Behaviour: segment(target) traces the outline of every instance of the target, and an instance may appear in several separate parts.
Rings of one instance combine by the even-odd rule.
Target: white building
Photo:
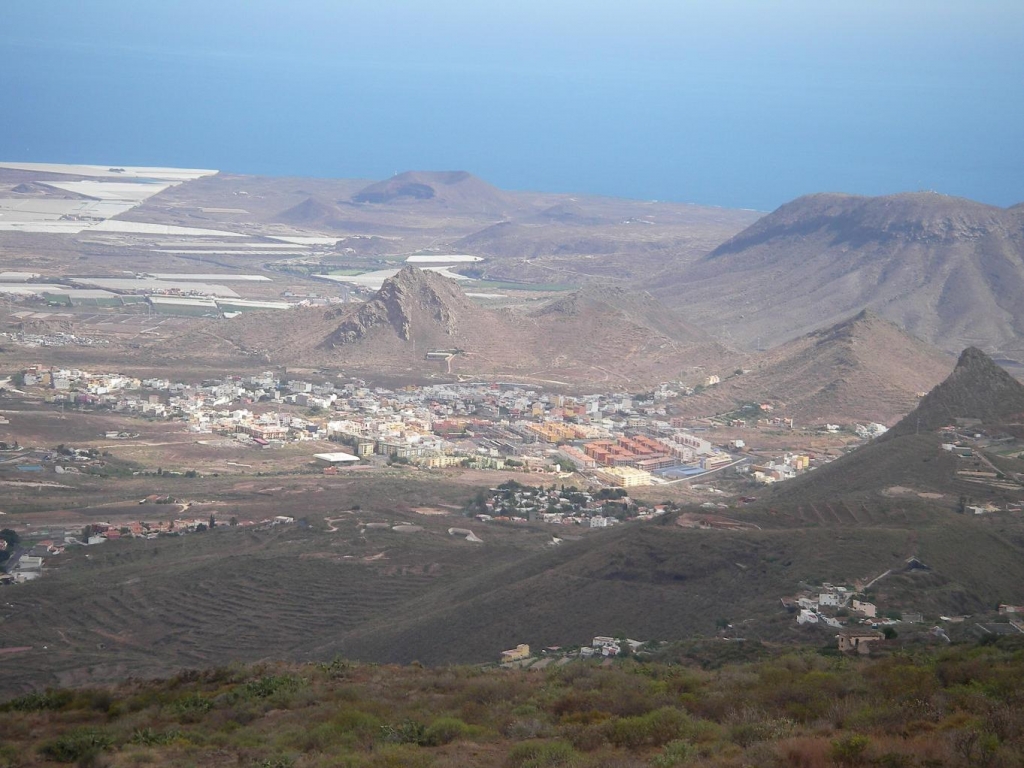
[[[819,620],[818,614],[810,610],[805,609],[801,609],[797,617],[798,625],[817,624]]]

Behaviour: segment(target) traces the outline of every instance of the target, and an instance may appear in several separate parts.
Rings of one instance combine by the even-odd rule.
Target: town
[[[114,416],[118,429],[105,429],[83,445],[24,446],[15,441],[0,441],[0,471],[15,471],[13,483],[37,482],[43,474],[101,476],[119,473],[198,477],[203,467],[143,467],[128,470],[115,461],[118,448],[135,442],[148,423],[180,424],[180,432],[197,443],[271,452],[280,447],[309,445],[308,459],[299,472],[333,475],[358,468],[406,467],[428,471],[499,470],[550,479],[547,489],[509,479],[481,494],[464,512],[482,522],[523,522],[602,529],[629,521],[652,519],[679,507],[672,501],[657,503],[630,498],[632,488],[684,483],[716,490],[690,481],[714,477],[753,486],[785,479],[814,466],[806,453],[755,454],[741,438],[710,440],[716,422],[673,417],[668,402],[684,388],[665,384],[649,392],[570,395],[542,392],[516,384],[472,383],[387,388],[370,386],[360,380],[289,378],[272,372],[191,382],[33,365],[0,382],[0,403],[40,405],[69,420],[88,413]],[[112,523],[98,519],[85,526],[41,528],[26,533],[25,547],[4,542],[4,581],[18,584],[40,577],[44,557],[58,556],[66,546],[93,545],[120,538],[142,538],[200,532],[219,524],[213,519],[188,517],[191,501],[154,493],[137,501],[154,506],[154,515]],[[289,516],[259,520],[224,520],[219,525],[266,526],[294,521]],[[20,410],[4,407],[0,423],[14,431]],[[727,421],[730,436],[747,424],[734,414]],[[728,506],[717,500],[704,503],[706,507]],[[234,461],[239,472],[248,466]]]
[[[341,444],[346,450],[319,451],[310,458],[323,471],[334,472],[341,466],[375,459],[433,469],[468,467],[582,476],[588,484],[626,488],[688,481],[725,470],[746,477],[752,486],[790,478],[838,455],[787,451],[766,454],[753,452],[745,440],[733,437],[712,443],[710,432],[724,426],[732,434],[748,429],[779,429],[775,419],[692,419],[673,416],[668,402],[681,394],[668,383],[641,394],[619,393],[568,395],[538,391],[523,385],[485,382],[388,388],[372,387],[357,378],[346,381],[287,379],[272,372],[194,382],[33,366],[0,383],[3,393],[44,402],[54,407],[180,422],[185,431],[198,437],[214,435],[253,447],[272,448],[286,443],[328,441]],[[130,439],[130,430],[103,434],[107,440]],[[850,425],[870,437],[862,425]],[[781,427],[793,431],[792,419]]]

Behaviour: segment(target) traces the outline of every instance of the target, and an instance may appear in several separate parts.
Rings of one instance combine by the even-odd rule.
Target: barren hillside
[[[1019,206],[1004,209],[928,192],[879,197],[826,194],[804,196],[774,211],[684,270],[667,270],[651,281],[652,290],[672,306],[685,306],[692,317],[713,332],[720,329],[741,345],[773,346],[867,307],[917,336],[948,351],[957,351],[971,344],[1012,356],[1024,352],[1024,217]]]
[[[744,403],[769,401],[783,415],[795,418],[802,423],[868,421],[891,424],[916,406],[921,393],[928,391],[948,374],[954,363],[951,356],[911,336],[892,323],[867,310],[838,324],[810,333],[751,359],[746,373],[733,376],[695,396],[680,400],[677,407],[681,413],[696,415],[727,411]]]
[[[956,423],[958,419],[978,420],[982,425],[1001,426],[1024,423],[1024,386],[977,348],[967,348],[961,355],[954,370],[945,380],[926,395],[918,406],[881,439],[893,439],[902,435],[936,430]]]
[[[358,204],[366,204],[402,206],[428,205],[432,207],[453,209],[465,213],[477,213],[500,214],[518,208],[515,198],[465,171],[441,172],[409,171],[370,185],[353,195],[352,202]]]
[[[525,381],[570,387],[635,388],[680,378],[706,367],[717,370],[735,365],[742,356],[685,324],[648,295],[617,289],[605,291],[585,290],[557,300],[541,310],[526,314],[483,308],[469,299],[455,282],[437,274],[408,267],[387,282],[368,302],[329,309],[292,310],[286,319],[280,313],[255,313],[233,321],[199,321],[170,348],[151,351],[182,356],[189,350],[198,350],[197,360],[216,356],[254,358],[267,364],[320,366],[368,376],[399,376],[418,380],[472,376],[510,377]],[[450,359],[426,359],[429,352],[451,351]]]
[[[976,429],[988,429],[1000,434],[1008,425],[1021,423],[1024,412],[1024,387],[979,350],[970,347],[962,353],[953,372],[922,399],[919,405],[886,434],[843,457],[812,472],[777,486],[770,497],[772,504],[792,509],[802,504],[827,501],[833,503],[846,498],[877,499],[882,495],[891,495],[894,489],[925,494],[938,505],[950,506],[959,494],[994,501],[1019,500],[1024,494],[1024,488],[1011,479],[991,478],[991,482],[969,473],[990,471],[989,459],[973,455],[961,458],[942,448],[940,444],[956,437],[943,437],[936,430],[956,423],[958,419],[978,419],[982,423]],[[984,453],[976,446],[972,453]]]

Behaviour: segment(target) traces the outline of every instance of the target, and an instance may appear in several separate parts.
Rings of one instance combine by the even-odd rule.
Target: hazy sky
[[[301,1],[4,0],[0,9],[0,157],[10,160],[182,165],[264,174],[379,178],[407,169],[466,169],[502,187],[603,194],[770,209],[800,194],[824,190],[876,194],[927,188],[1002,205],[1024,202],[1024,0],[861,0],[571,1],[559,0]]]

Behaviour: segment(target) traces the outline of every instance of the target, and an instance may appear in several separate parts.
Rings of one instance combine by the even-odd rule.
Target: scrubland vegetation
[[[115,688],[52,690],[11,699],[0,707],[0,766],[249,766],[264,768],[462,766],[615,768],[687,766],[880,766],[887,768],[1021,765],[1024,753],[1024,643],[1003,638],[995,643],[896,653],[875,660],[812,652],[773,654],[759,660],[710,668],[693,660],[671,663],[625,659],[608,666],[582,661],[532,672],[468,667],[422,668],[334,662],[304,665],[267,664],[185,672],[164,681],[129,681]]]

